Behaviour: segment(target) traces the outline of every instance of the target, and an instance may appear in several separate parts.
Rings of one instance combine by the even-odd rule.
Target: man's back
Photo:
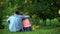
[[[9,29],[11,32],[15,32],[21,29],[22,29],[22,16],[20,15],[13,15],[15,16],[10,16],[8,20],[6,21],[10,20]]]

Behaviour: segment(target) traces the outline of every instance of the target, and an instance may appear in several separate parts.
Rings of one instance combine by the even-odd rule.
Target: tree
[[[7,15],[11,15],[12,14],[14,10],[18,8],[18,9],[26,14],[30,15],[32,17],[34,15],[36,16],[33,18],[41,17],[39,18],[43,18],[43,20],[46,20],[46,18],[51,19],[57,17],[58,17],[58,13],[57,12],[59,8],[60,10],[60,4],[59,0],[0,0],[0,9],[1,13],[0,11],[1,16],[0,14],[0,19],[3,19],[1,18]]]

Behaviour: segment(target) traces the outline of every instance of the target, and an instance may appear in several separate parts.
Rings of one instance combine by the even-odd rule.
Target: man
[[[9,24],[9,28],[10,32],[15,32],[19,31],[23,29],[22,23],[22,19],[26,18],[28,17],[20,15],[18,10],[14,12],[14,15],[10,16],[7,20],[7,21]]]

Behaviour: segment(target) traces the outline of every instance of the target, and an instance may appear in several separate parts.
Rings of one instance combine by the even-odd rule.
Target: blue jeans
[[[23,31],[32,31],[32,27],[31,26],[29,27],[23,27]]]

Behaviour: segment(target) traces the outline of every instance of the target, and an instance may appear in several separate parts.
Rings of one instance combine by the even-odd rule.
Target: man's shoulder
[[[19,17],[22,17],[24,15],[19,15]]]

